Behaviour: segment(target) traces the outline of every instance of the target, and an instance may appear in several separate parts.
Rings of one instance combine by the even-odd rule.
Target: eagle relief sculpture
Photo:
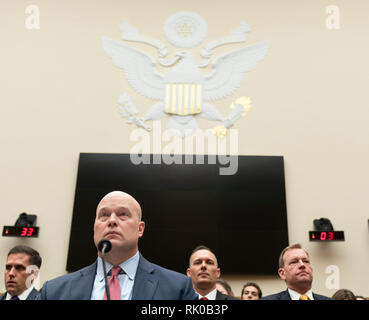
[[[201,60],[197,62],[190,51],[186,50],[177,51],[171,59],[166,58],[169,51],[164,43],[142,34],[127,21],[123,21],[120,26],[123,40],[144,43],[155,47],[158,51],[157,61],[150,55],[124,43],[113,40],[106,37],[102,37],[102,46],[107,55],[112,59],[115,65],[123,70],[129,83],[137,92],[145,97],[156,101],[142,118],[138,116],[139,111],[127,93],[122,93],[118,100],[120,113],[131,123],[150,131],[149,120],[160,120],[166,117],[170,117],[167,126],[182,137],[193,133],[197,128],[196,117],[222,123],[213,129],[213,133],[218,136],[225,136],[228,130],[236,121],[247,113],[252,105],[249,97],[240,97],[231,104],[229,116],[224,117],[210,102],[225,98],[234,92],[239,86],[246,72],[254,69],[257,63],[265,57],[269,47],[268,41],[264,41],[225,53],[210,61],[216,47],[246,41],[246,32],[251,30],[246,22],[242,22],[239,28],[232,31],[230,35],[213,41],[207,44],[201,52]],[[164,30],[167,41],[176,47],[183,49],[196,47],[202,42],[207,33],[207,25],[204,19],[194,12],[183,11],[170,16],[164,24]],[[171,70],[162,74],[156,69],[156,63]],[[211,70],[207,75],[199,70],[208,67],[211,62]]]

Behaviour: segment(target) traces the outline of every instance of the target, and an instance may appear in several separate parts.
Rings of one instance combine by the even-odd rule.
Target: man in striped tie
[[[191,280],[185,275],[162,267],[150,262],[143,257],[139,250],[138,241],[144,234],[145,224],[142,220],[142,209],[137,200],[127,193],[120,191],[112,191],[105,195],[97,206],[94,227],[94,242],[97,247],[101,239],[108,239],[112,245],[111,250],[105,254],[107,276],[111,300],[197,300],[197,296],[192,287]],[[107,299],[105,288],[103,263],[100,250],[97,259],[93,264],[77,271],[45,282],[42,289],[40,298],[44,300],[100,300]]]

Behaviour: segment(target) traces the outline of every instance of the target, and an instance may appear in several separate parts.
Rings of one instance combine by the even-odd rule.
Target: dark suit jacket
[[[132,296],[132,300],[197,300],[199,296],[193,291],[192,282],[190,278],[175,271],[169,270],[149,262],[140,255],[139,262],[134,282]],[[40,299],[45,300],[89,300],[92,292],[97,266],[97,261],[89,266],[70,274],[64,275],[46,282],[43,286],[41,292]]]
[[[228,295],[226,295],[218,291],[217,290],[216,299],[217,300],[240,300],[232,296]]]
[[[286,290],[275,294],[269,295],[261,298],[261,300],[291,300],[290,294],[289,294],[288,290]],[[333,299],[322,295],[321,295],[313,293],[314,300],[331,300]]]
[[[26,300],[34,300],[38,297],[40,293],[35,289],[33,289],[28,296]],[[6,293],[7,295],[6,291],[4,294],[0,296],[0,300],[5,300],[6,298]]]

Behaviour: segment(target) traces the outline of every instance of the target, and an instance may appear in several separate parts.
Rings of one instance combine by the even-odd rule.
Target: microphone
[[[112,248],[112,243],[107,239],[103,239],[99,241],[98,246],[98,250],[104,253],[105,253],[109,252]]]
[[[101,253],[102,260],[103,264],[103,268],[105,284],[105,288],[106,292],[107,300],[111,300],[110,297],[110,290],[108,285],[107,274],[106,270],[105,259],[104,255],[112,249],[112,245],[110,241],[106,239],[101,239],[103,240],[100,240],[97,246],[98,249]]]

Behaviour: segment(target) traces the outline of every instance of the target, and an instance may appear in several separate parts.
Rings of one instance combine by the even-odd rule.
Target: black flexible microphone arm
[[[111,242],[110,241],[106,239],[103,239],[99,241],[98,245],[98,249],[101,253],[102,258],[103,268],[105,283],[105,288],[106,292],[107,300],[111,300],[110,295],[110,290],[108,284],[106,268],[105,259],[105,253],[109,252],[111,250],[112,246]]]

